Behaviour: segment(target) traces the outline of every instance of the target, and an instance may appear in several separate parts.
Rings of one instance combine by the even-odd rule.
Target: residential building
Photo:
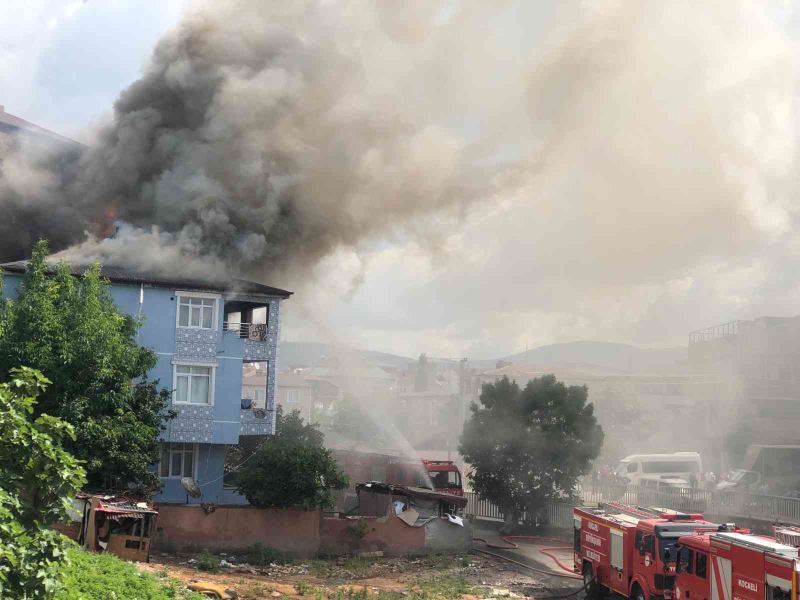
[[[58,134],[5,111],[5,107],[0,104],[0,160],[18,142],[22,140],[32,144],[42,143],[48,146],[61,145],[68,147],[81,148],[82,146],[76,142]]]
[[[550,374],[566,386],[587,386],[588,400],[593,403],[594,414],[606,434],[599,463],[616,464],[618,460],[628,454],[668,452],[684,450],[702,452],[704,460],[713,458],[713,448],[705,432],[706,424],[697,418],[700,405],[697,397],[698,391],[710,386],[713,378],[703,374],[690,372],[683,362],[671,366],[627,371],[594,364],[559,363],[518,365],[506,363],[480,374],[481,383],[492,383],[506,376],[523,387],[531,380]]]
[[[172,391],[171,409],[178,415],[166,423],[160,463],[155,466],[161,476],[162,490],[155,498],[156,502],[242,504],[247,501],[234,491],[223,487],[224,461],[227,447],[237,444],[240,436],[274,434],[275,388],[280,305],[292,293],[251,281],[236,280],[225,284],[180,277],[171,278],[106,266],[101,273],[110,280],[110,292],[115,303],[122,312],[143,317],[143,324],[138,334],[138,343],[153,350],[159,361],[149,376]],[[242,401],[244,378],[252,363],[258,363],[264,375],[255,386],[256,397],[263,398],[263,407]],[[0,265],[5,277],[5,293],[14,297],[25,268],[25,261]],[[182,487],[181,478],[194,478],[203,494],[198,498],[191,498]],[[84,270],[79,266],[72,266],[76,275]]]
[[[322,405],[315,406],[311,385],[306,379],[303,371],[290,371],[279,372],[277,380],[277,405],[281,407],[284,415],[297,410],[305,422],[314,422],[315,409],[320,409]]]
[[[478,398],[479,388],[476,370],[467,367],[467,360],[431,359],[422,353],[416,364],[410,366],[400,377],[397,384],[396,407],[398,425],[412,446],[427,458],[440,451],[447,459],[454,458],[465,421],[469,415],[469,405]]]

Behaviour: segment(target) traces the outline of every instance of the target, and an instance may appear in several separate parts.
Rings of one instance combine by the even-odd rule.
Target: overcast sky
[[[586,2],[559,13],[551,2],[525,3],[499,15],[489,44],[474,32],[475,55],[453,56],[454,72],[482,74],[460,82],[462,95],[451,98],[453,113],[437,115],[456,134],[475,140],[489,130],[496,159],[517,158],[524,167],[514,191],[476,203],[457,217],[420,224],[423,236],[402,232],[335,253],[316,267],[314,283],[286,304],[284,340],[335,339],[355,346],[409,355],[496,357],[545,343],[586,339],[628,342],[644,346],[684,345],[690,330],[737,319],[800,313],[797,169],[797,16],[792,2],[720,0],[700,9],[690,1],[625,3],[610,1]],[[157,39],[176,24],[187,3],[179,0],[5,0],[0,17],[0,101],[9,112],[78,139],[88,139],[87,128],[108,116],[118,93],[138,77]],[[442,19],[456,2],[444,2]]]

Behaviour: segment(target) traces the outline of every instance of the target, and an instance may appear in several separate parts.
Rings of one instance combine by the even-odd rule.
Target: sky
[[[508,0],[489,19],[478,11],[455,26],[440,26],[408,60],[415,70],[365,55],[366,72],[402,82],[417,117],[449,132],[462,152],[480,156],[472,162],[514,183],[499,182],[458,210],[421,214],[326,254],[303,282],[281,279],[275,285],[297,285],[297,294],[286,304],[282,339],[331,341],[410,356],[493,358],[547,343],[586,340],[625,342],[647,347],[685,345],[689,331],[737,319],[797,315],[800,298],[797,185],[798,14],[791,1],[644,2],[629,4],[616,1],[516,3]],[[91,142],[91,129],[108,118],[117,95],[140,76],[158,39],[175,26],[191,2],[6,0],[0,19],[0,102],[9,112],[79,140]],[[461,16],[459,2],[447,1],[431,15],[424,2],[409,2],[407,11],[384,22],[392,36],[407,38],[417,34],[416,19],[449,24]],[[493,162],[514,165],[514,169],[492,169]],[[379,197],[367,208],[381,215]]]

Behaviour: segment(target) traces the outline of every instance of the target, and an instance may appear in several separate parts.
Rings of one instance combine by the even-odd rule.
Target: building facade
[[[761,317],[750,321],[735,321],[692,332],[689,339],[689,362],[694,372],[705,374],[710,378],[710,385],[698,389],[698,404],[705,408],[705,421],[714,426],[708,437],[714,437],[725,468],[744,466],[745,452],[751,445],[776,445],[800,448],[800,317]]]
[[[161,461],[154,467],[160,473],[162,488],[154,501],[165,503],[198,503],[243,504],[247,501],[236,492],[223,486],[224,463],[227,448],[238,443],[240,436],[274,434],[275,389],[280,303],[290,296],[290,292],[252,282],[239,280],[226,284],[184,279],[168,279],[104,266],[103,275],[109,279],[112,298],[122,312],[144,318],[137,342],[155,352],[159,361],[148,376],[172,392],[171,408],[177,416],[167,422],[162,437]],[[262,406],[244,400],[243,377],[250,363],[258,363],[265,371]],[[0,264],[4,274],[6,294],[13,297],[21,281],[25,262]],[[201,497],[191,498],[180,482],[185,476],[194,479],[201,491]],[[74,267],[76,274],[84,270]]]

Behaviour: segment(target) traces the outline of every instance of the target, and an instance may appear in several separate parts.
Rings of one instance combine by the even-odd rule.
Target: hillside
[[[524,352],[507,356],[500,359],[517,365],[532,364],[554,364],[593,365],[626,372],[662,371],[666,368],[676,367],[687,360],[687,349],[683,347],[665,348],[661,349],[641,348],[632,345],[620,343],[581,341],[568,343],[556,343],[538,347]]]
[[[677,367],[686,361],[686,347],[680,347],[659,349],[641,348],[623,343],[581,341],[577,342],[549,344],[497,359],[470,361],[470,366],[480,369],[493,369],[499,359],[516,365],[591,365],[623,372],[664,371]],[[320,366],[343,352],[352,352],[370,366],[402,368],[415,362],[415,358],[368,350],[338,349],[329,344],[310,342],[294,342],[282,341],[279,345],[279,357],[281,369],[293,366]]]
[[[343,353],[353,353],[367,364],[372,366],[402,368],[409,364],[414,363],[415,359],[392,354],[368,350],[348,349],[337,348],[330,344],[311,342],[298,342],[280,341],[278,350],[279,354],[280,368],[287,368],[291,366],[321,366],[331,359]]]

